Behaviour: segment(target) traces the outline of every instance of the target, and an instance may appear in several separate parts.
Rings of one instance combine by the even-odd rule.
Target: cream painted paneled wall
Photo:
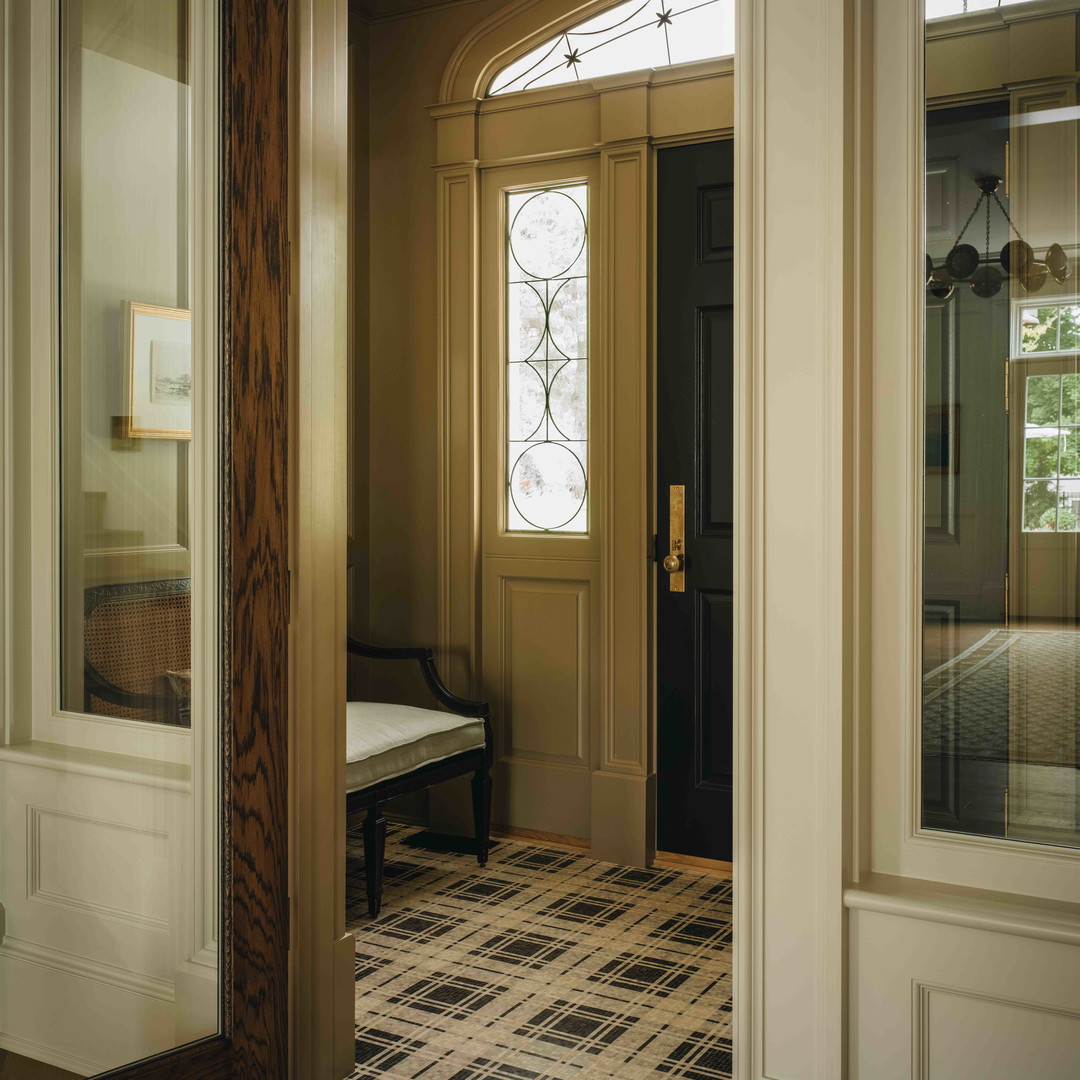
[[[485,0],[416,13],[408,17],[372,20],[370,27],[370,200],[369,467],[370,559],[368,633],[373,642],[431,644],[436,640],[437,464],[435,194],[435,126],[425,107],[438,101],[440,80],[452,53],[469,30],[502,6],[501,0]],[[397,686],[395,664],[373,672],[373,693],[392,692],[426,705],[427,699],[420,680]]]

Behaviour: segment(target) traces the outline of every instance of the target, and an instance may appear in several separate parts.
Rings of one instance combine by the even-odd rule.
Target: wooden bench
[[[425,682],[436,701],[448,711],[423,709],[410,706],[365,702],[347,702],[346,815],[367,811],[363,826],[368,911],[372,918],[381,910],[386,829],[383,806],[391,799],[425,789],[440,782],[472,773],[472,795],[477,861],[482,866],[486,864],[489,846],[491,799],[492,732],[488,704],[456,697],[445,685],[436,669],[433,650],[426,648],[382,648],[348,638],[348,647],[351,654],[378,660],[413,660],[419,663]]]

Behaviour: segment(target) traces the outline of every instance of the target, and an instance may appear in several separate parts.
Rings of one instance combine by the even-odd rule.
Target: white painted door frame
[[[290,640],[290,875],[292,896],[290,970],[290,1067],[295,1080],[337,1080],[353,1070],[355,1050],[354,937],[345,928],[345,780],[347,461],[347,197],[348,189],[347,84],[348,0],[293,0],[291,16],[291,265],[290,565],[292,586]]]
[[[841,0],[738,0],[736,74],[736,643],[735,1023],[737,1076],[742,1080],[834,1080],[845,1075],[845,915],[841,896],[857,842],[852,815],[853,710],[859,692],[850,652],[859,617],[856,535],[858,492],[853,483],[856,465],[859,324],[854,299],[863,255],[856,241],[858,206],[852,181],[861,118],[852,92],[857,71],[858,5]]]

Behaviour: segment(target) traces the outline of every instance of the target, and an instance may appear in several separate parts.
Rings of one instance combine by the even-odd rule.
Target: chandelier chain
[[[992,195],[998,207],[1001,211],[1017,239],[1023,242],[1023,238],[1014,224],[996,192],[993,192]]]
[[[978,199],[955,242],[958,245],[962,240],[975,215],[978,211],[983,199],[985,198],[985,193],[981,193]]]

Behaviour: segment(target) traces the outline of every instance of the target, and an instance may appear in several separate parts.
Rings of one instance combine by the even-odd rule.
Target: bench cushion
[[[393,704],[362,702],[347,702],[347,744],[346,791],[360,790],[466,751],[484,747],[484,729],[482,721],[446,712]]]

